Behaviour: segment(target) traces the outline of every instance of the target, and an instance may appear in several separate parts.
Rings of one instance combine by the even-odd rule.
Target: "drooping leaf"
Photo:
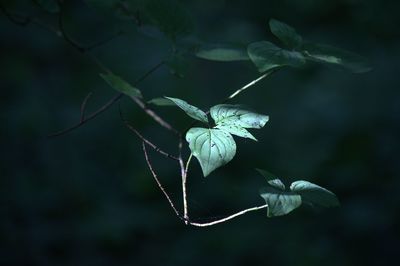
[[[269,23],[270,29],[273,34],[279,39],[288,47],[294,49],[300,47],[302,44],[302,37],[297,33],[295,29],[288,25],[284,23],[274,19],[271,19]]]
[[[57,2],[57,0],[34,0],[34,2],[38,4],[41,7],[48,12],[52,13],[56,13],[59,12],[59,6]]]
[[[200,58],[209,60],[226,62],[233,61],[239,61],[250,60],[245,47],[237,45],[227,44],[204,44],[199,47],[195,55]]]
[[[325,207],[333,207],[339,205],[339,201],[334,193],[322,187],[307,181],[300,180],[292,183],[290,187],[291,191],[292,191],[301,195],[303,201],[310,203],[314,205]]]
[[[354,73],[362,73],[370,71],[372,69],[370,65],[366,59],[358,55],[348,51],[343,50],[338,48],[323,44],[305,43],[302,48],[304,54],[306,59],[322,63],[328,64],[342,68]]]
[[[198,160],[202,169],[204,177],[208,176],[211,172],[227,163],[232,160],[235,155],[236,151],[236,144],[232,136],[228,133],[222,130],[218,129],[213,129],[201,128],[195,127],[197,128],[191,128],[186,134],[186,140],[189,144],[189,147],[192,153]]]
[[[283,191],[285,190],[285,186],[281,180],[273,174],[265,170],[256,168],[256,169],[261,175],[265,177],[269,185],[274,187]]]
[[[104,74],[100,73],[100,76],[114,89],[131,97],[142,97],[140,90],[134,87],[127,82],[121,78],[111,73]]]
[[[222,104],[214,106],[210,109],[211,118],[213,118],[216,124],[216,128],[219,128],[229,132],[230,133],[242,137],[251,139],[256,140],[245,128],[255,128],[259,129],[265,125],[269,118],[268,116],[259,114],[249,110],[240,105]]]
[[[265,200],[268,205],[268,211],[267,213],[268,217],[280,216],[285,215],[289,213],[300,206],[302,202],[301,196],[292,192],[285,192],[272,187],[266,187],[260,191],[260,196]]]
[[[208,123],[208,119],[206,113],[194,106],[189,104],[185,101],[177,98],[168,97],[164,97],[174,102],[177,106],[183,110],[186,114],[194,119],[198,120],[205,123]]]
[[[176,104],[172,101],[168,99],[164,98],[155,98],[150,100],[146,103],[155,105],[160,106],[175,106]]]
[[[291,51],[280,48],[269,42],[265,41],[261,41],[259,42],[251,43],[248,47],[248,52],[249,56],[252,61],[256,66],[260,72],[265,72],[271,69],[281,66],[285,66],[300,67],[305,64],[306,60],[302,54],[296,51]]]

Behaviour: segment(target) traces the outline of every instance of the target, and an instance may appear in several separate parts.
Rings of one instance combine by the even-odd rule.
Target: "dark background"
[[[233,161],[206,178],[202,177],[197,161],[193,162],[188,181],[191,218],[204,218],[229,214],[264,202],[257,192],[266,182],[252,168],[265,168],[279,176],[315,182],[335,192],[341,201],[341,207],[319,211],[303,208],[281,218],[267,218],[265,210],[248,214],[227,223],[207,228],[187,227],[175,216],[150,175],[141,151],[140,141],[125,128],[120,118],[117,105],[84,126],[66,135],[51,139],[45,136],[79,121],[80,104],[89,91],[94,93],[88,103],[88,111],[95,110],[116,93],[98,76],[100,70],[92,61],[55,34],[33,23],[18,27],[4,13],[0,16],[1,112],[0,151],[0,265],[280,265],[383,265],[397,259],[399,247],[399,155],[400,142],[399,43],[400,1],[360,0],[302,0],[252,1],[195,0],[181,2],[194,19],[196,36],[206,41],[239,42],[244,44],[265,39],[277,42],[267,28],[267,21],[273,17],[296,27],[306,39],[327,43],[361,54],[371,60],[373,71],[359,75],[315,65],[300,69],[286,69],[253,87],[233,101],[253,106],[257,111],[271,115],[265,128],[253,131],[259,142],[236,138],[239,150]],[[91,44],[113,35],[121,28],[128,32],[89,52],[119,75],[132,82],[169,54],[168,41],[149,37],[139,32],[131,21],[123,22],[90,8],[81,0],[68,1],[64,17],[68,32],[78,43]],[[207,109],[258,75],[254,66],[247,62],[224,63],[208,61],[189,56],[186,76],[181,78],[171,75],[166,67],[162,67],[138,86],[147,99],[165,95],[185,99],[197,106]],[[121,101],[121,109],[142,133],[165,149],[176,153],[174,136],[162,130],[127,98]],[[179,169],[173,162],[151,151],[150,156],[162,182],[180,207],[181,199]],[[57,28],[57,14],[46,13],[31,1],[2,1],[10,13],[33,17],[49,26]],[[170,107],[154,107],[157,111],[178,128],[183,129],[191,120],[180,111]]]

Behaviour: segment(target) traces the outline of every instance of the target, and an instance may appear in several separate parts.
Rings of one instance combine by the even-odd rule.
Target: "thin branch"
[[[86,106],[87,102],[92,95],[92,92],[89,92],[88,95],[87,95],[82,103],[81,108],[81,114],[80,123],[82,123],[85,119]]]
[[[174,211],[177,216],[181,219],[184,220],[184,218],[182,218],[182,216],[176,208],[173,202],[170,197],[166,191],[163,187],[156,174],[152,166],[147,153],[146,146],[144,142],[142,142],[142,146],[146,161],[149,168],[156,182],[160,189],[163,193],[167,199],[170,205]]]
[[[172,155],[162,150],[157,146],[145,138],[132,126],[127,122],[129,121],[124,120],[125,126],[131,131],[137,135],[141,140],[152,148],[157,152],[163,155],[168,158],[172,159],[176,161],[179,161],[179,158]]]
[[[183,144],[182,142],[182,138],[180,138],[179,141],[179,162],[181,174],[182,190],[183,205],[184,215],[184,221],[186,225],[190,222],[189,220],[188,211],[187,194],[186,187],[187,175],[187,171],[184,165],[184,163],[182,157],[182,148]]]
[[[258,210],[263,209],[268,207],[267,203],[263,205],[259,206],[243,210],[234,214],[218,220],[206,223],[189,222],[190,225],[198,227],[205,227],[210,226],[221,223],[225,222],[234,218],[242,215],[249,212]]]
[[[143,111],[159,124],[163,127],[179,136],[180,136],[180,132],[163,119],[154,111],[146,106],[146,105],[142,100],[137,97],[130,97]]]
[[[57,132],[48,136],[49,138],[54,137],[60,136],[68,133],[80,127],[86,123],[87,122],[93,119],[105,111],[109,108],[115,103],[119,101],[124,95],[125,94],[119,93],[118,93],[111,99],[106,103],[98,109],[85,118],[84,120],[72,126]],[[142,76],[137,79],[134,83],[134,85],[136,85],[142,81],[152,73],[154,72],[161,67],[164,63],[165,62],[161,61]]]
[[[232,99],[245,90],[254,85],[263,79],[277,71],[277,69],[273,69],[269,71],[262,75],[256,79],[245,85],[239,89],[237,90],[229,96],[224,100],[221,102],[224,103]]]
[[[92,113],[88,116],[82,121],[68,128],[62,130],[50,135],[47,136],[50,138],[51,138],[63,135],[72,131],[75,129],[76,129],[83,125],[87,122],[93,119],[105,111],[109,108],[123,96],[123,94],[121,93],[119,93],[114,96],[114,97],[101,107],[94,112]]]

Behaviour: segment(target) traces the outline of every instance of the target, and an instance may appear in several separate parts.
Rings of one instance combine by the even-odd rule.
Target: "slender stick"
[[[70,127],[62,130],[50,135],[47,136],[51,138],[63,135],[68,133],[80,127],[86,123],[87,122],[93,119],[105,111],[109,108],[116,102],[121,99],[123,95],[122,93],[118,93],[111,99],[105,104],[85,118],[85,119]]]
[[[267,77],[276,72],[279,68],[274,68],[267,72],[262,75],[256,79],[245,85],[239,89],[237,90],[225,99],[223,102],[224,103],[232,99],[245,90],[254,85],[263,79]]]
[[[189,222],[188,208],[187,197],[186,185],[187,177],[187,170],[185,167],[182,157],[182,147],[183,143],[182,142],[182,138],[180,138],[179,143],[179,162],[181,174],[182,188],[183,205],[184,215],[184,219],[186,226]]]
[[[168,158],[178,161],[179,161],[178,157],[176,157],[162,150],[157,146],[145,138],[140,134],[138,130],[137,130],[126,121],[124,120],[126,127],[136,134],[142,141],[152,148],[157,152],[163,155]]]
[[[218,220],[206,223],[203,223],[189,222],[190,225],[198,227],[205,227],[210,226],[221,223],[225,222],[239,216],[249,212],[259,210],[265,208],[266,208],[269,206],[266,204],[259,206],[243,210],[234,214]]]
[[[178,210],[176,208],[173,202],[166,191],[163,187],[156,174],[152,166],[147,153],[146,146],[144,142],[142,142],[142,146],[145,157],[146,162],[156,182],[160,189],[163,193],[167,199],[170,205],[174,211],[177,216],[181,219],[182,219],[182,217]]]
[[[151,109],[146,106],[146,105],[140,98],[136,97],[130,97],[139,107],[143,109],[143,111],[151,117],[159,124],[163,127],[179,136],[180,136],[180,134],[178,130],[177,130],[167,122],[163,119],[155,112]]]
[[[109,108],[115,103],[119,101],[124,95],[125,94],[119,93],[118,93],[111,99],[106,103],[98,109],[89,115],[83,120],[79,122],[72,126],[57,132],[48,136],[50,138],[60,136],[68,133],[80,127],[86,123],[87,122],[93,119],[105,111]],[[142,76],[137,79],[134,83],[134,85],[136,85],[142,81],[152,73],[154,72],[161,67],[164,63],[165,62],[161,61],[148,71]],[[144,103],[139,100],[137,101],[136,101],[140,107],[145,106]]]

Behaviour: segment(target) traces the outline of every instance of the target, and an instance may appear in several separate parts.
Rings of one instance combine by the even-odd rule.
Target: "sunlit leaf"
[[[339,201],[334,193],[324,188],[310,182],[302,180],[300,180],[292,183],[290,187],[291,191],[292,191],[301,195],[303,201],[315,205],[323,207],[333,207],[339,205]]]
[[[249,110],[240,105],[222,104],[214,106],[210,109],[210,115],[214,120],[216,124],[216,128],[219,128],[229,132],[230,133],[242,137],[251,139],[256,140],[245,128],[254,128],[258,129],[263,127],[265,125],[269,118],[268,116],[259,114]]]
[[[265,200],[268,205],[268,211],[267,213],[268,217],[280,216],[285,215],[289,213],[300,206],[302,202],[301,196],[297,194],[290,192],[285,192],[281,190],[277,189],[273,187],[266,187],[260,191],[260,196]]]
[[[244,128],[240,126],[234,125],[225,124],[221,123],[221,124],[215,126],[215,128],[218,128],[227,132],[229,132],[229,133],[240,137],[247,138],[257,141],[257,139],[249,132]]]
[[[189,147],[192,153],[198,160],[202,169],[204,177],[208,176],[211,172],[227,163],[232,160],[235,155],[236,151],[236,145],[234,140],[232,136],[228,133],[222,130],[218,129],[214,129],[200,128],[196,127],[189,130],[186,135],[186,140],[189,144]]]
[[[142,97],[140,90],[137,89],[121,78],[111,73],[104,74],[100,73],[100,76],[114,89],[131,97]]]
[[[238,45],[226,44],[204,44],[199,47],[196,53],[197,57],[204,59],[216,61],[226,61],[224,62],[233,61],[238,61],[249,60],[249,57],[247,53],[246,48]]]
[[[183,110],[186,114],[194,119],[198,120],[205,123],[208,123],[208,119],[206,113],[194,106],[189,104],[185,101],[177,98],[168,97],[164,97],[174,102],[177,106]]]
[[[251,43],[248,47],[248,52],[249,56],[252,61],[256,66],[260,72],[265,72],[271,69],[281,66],[286,66],[299,67],[305,64],[306,60],[302,54],[296,51],[291,51],[280,48],[273,44],[264,40],[259,42]]]
[[[302,48],[306,59],[328,64],[342,68],[354,73],[362,73],[370,71],[372,69],[368,61],[363,57],[348,51],[344,50],[338,48],[323,44],[305,43]]]
[[[302,42],[302,37],[297,33],[295,29],[288,25],[284,23],[274,19],[271,19],[269,23],[271,32],[279,39],[281,40],[283,44],[290,48],[297,48],[301,46]]]

